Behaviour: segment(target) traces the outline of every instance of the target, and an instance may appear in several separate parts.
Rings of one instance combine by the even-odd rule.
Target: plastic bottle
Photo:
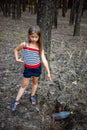
[[[52,118],[57,119],[64,119],[68,117],[69,116],[75,114],[71,111],[72,112],[68,111],[63,111],[61,112],[52,114]]]

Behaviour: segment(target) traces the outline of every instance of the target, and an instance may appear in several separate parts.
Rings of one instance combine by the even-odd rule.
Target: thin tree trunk
[[[37,12],[37,1],[35,0],[34,9],[34,14],[38,13]]]
[[[28,6],[29,12],[29,14],[31,10],[31,6],[30,2],[31,4],[30,0],[28,0]]]
[[[63,4],[62,11],[62,15],[64,18],[67,11],[67,0],[63,0]]]
[[[8,16],[12,15],[11,14],[11,0],[8,0]]]
[[[7,12],[8,10],[7,7],[8,7],[7,4],[8,6],[7,0],[5,0],[4,7],[4,16],[8,17],[7,16]]]
[[[85,0],[84,0],[82,12],[82,17],[83,15],[83,14],[86,9],[87,5],[86,6],[87,1]]]
[[[80,1],[77,0],[77,4],[79,5],[77,11],[75,23],[73,36],[79,36],[80,34],[80,28],[81,18],[83,6],[84,0],[78,0]]]
[[[17,19],[20,19],[21,15],[21,0],[17,0],[17,4],[16,2],[17,6],[17,9],[16,7],[17,13]]]
[[[71,9],[72,5],[72,1],[74,0],[68,0],[68,8]]]
[[[57,28],[57,21],[58,13],[59,1],[61,0],[55,0],[54,3],[55,1],[54,6],[55,4],[54,13],[54,27]]]
[[[22,9],[24,13],[26,10],[26,0],[21,0],[22,5]]]
[[[15,0],[12,0],[12,18],[15,19],[15,14],[16,16],[15,12],[16,14],[16,4]]]
[[[75,14],[76,10],[75,12],[76,6],[76,0],[73,0],[72,3],[71,12],[70,13],[70,17],[69,24],[72,25],[74,24]]]

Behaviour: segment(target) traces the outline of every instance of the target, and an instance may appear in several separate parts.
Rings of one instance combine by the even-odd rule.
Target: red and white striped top
[[[39,55],[40,50],[39,49],[35,49],[30,47],[26,47],[26,46],[22,49],[24,49],[24,66],[28,68],[38,68],[41,64],[40,53]]]

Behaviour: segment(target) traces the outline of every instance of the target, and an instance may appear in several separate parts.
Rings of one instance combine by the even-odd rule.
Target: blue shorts
[[[25,66],[24,70],[23,75],[25,78],[31,78],[32,76],[37,77],[39,77],[41,75],[42,71],[42,67],[41,66],[37,68],[26,68]]]

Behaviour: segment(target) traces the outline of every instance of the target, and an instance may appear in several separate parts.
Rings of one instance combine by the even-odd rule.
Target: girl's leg
[[[35,94],[37,89],[38,83],[38,81],[39,77],[33,77],[33,84],[31,94],[31,101],[32,105],[35,105],[36,103],[36,99]]]
[[[39,77],[33,77],[33,84],[31,92],[31,96],[34,96],[36,92],[38,85],[38,81]]]
[[[30,78],[23,78],[22,84],[18,92],[16,99],[16,101],[19,101],[23,94],[25,90],[28,86],[29,84]]]
[[[28,86],[30,78],[23,78],[22,84],[18,92],[16,99],[11,105],[12,112],[13,111],[15,111],[18,104],[19,104],[18,100],[19,101],[25,90]]]

